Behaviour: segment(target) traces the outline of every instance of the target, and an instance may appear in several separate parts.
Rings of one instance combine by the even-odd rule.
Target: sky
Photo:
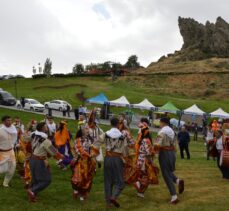
[[[68,73],[72,71],[72,67],[77,63],[87,64],[111,61],[125,63],[130,55],[136,54],[141,64],[145,66],[158,59],[163,55],[173,52],[181,48],[183,41],[180,35],[178,25],[178,16],[185,17],[191,17],[202,23],[208,21],[214,22],[219,15],[229,23],[229,0],[102,0],[0,0],[0,75],[9,74],[20,74],[31,77],[33,65],[37,68],[39,62],[43,66],[46,58],[50,58],[53,64],[52,73]]]

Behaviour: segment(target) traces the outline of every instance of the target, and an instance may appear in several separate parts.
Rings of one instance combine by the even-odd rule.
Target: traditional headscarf
[[[67,122],[63,120],[60,122],[61,128],[62,129],[58,129],[57,132],[56,132],[54,137],[55,141],[55,145],[58,147],[59,147],[66,144],[68,140],[70,140],[69,132],[67,126]]]

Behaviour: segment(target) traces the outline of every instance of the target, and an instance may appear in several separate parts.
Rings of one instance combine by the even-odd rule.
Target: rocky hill
[[[198,22],[190,18],[183,18],[179,17],[178,21],[179,29],[184,41],[182,48],[180,50],[162,57],[157,62],[153,62],[146,68],[142,68],[137,71],[137,75],[133,73],[132,79],[128,78],[126,83],[132,83],[139,86],[148,86],[149,92],[173,95],[180,95],[195,98],[215,98],[213,99],[229,98],[229,24],[220,17],[217,18],[216,23],[210,23],[208,20],[205,25]]]

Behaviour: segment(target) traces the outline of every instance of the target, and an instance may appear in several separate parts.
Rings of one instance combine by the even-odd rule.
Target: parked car
[[[3,105],[10,106],[14,106],[16,103],[16,98],[12,96],[9,92],[5,91],[0,91],[0,104]]]
[[[45,102],[44,105],[47,110],[48,108],[61,111],[66,110],[68,104],[70,106],[70,110],[72,110],[72,106],[67,102],[62,100],[53,100],[49,102]]]
[[[42,104],[38,101],[34,99],[25,98],[25,104],[24,109],[27,110],[42,112],[44,112],[45,108],[43,104]],[[17,108],[22,108],[21,102],[19,101],[17,101]]]

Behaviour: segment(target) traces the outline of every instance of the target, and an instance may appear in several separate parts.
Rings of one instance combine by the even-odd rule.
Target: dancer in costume
[[[51,156],[55,157],[58,160],[63,159],[63,155],[60,154],[57,149],[53,146],[51,141],[48,138],[47,134],[48,130],[47,126],[45,122],[42,122],[37,124],[37,129],[32,135],[32,155],[30,159],[30,168],[32,176],[32,181],[31,186],[27,191],[29,199],[29,201],[34,202],[38,201],[37,200],[37,194],[43,190],[48,187],[51,182],[50,166],[48,164],[48,157]]]
[[[152,141],[149,129],[149,123],[148,119],[144,118],[142,118],[140,122],[139,127],[140,128],[137,140],[135,145],[135,149],[137,158],[136,163],[136,181],[134,185],[137,191],[137,196],[143,198],[145,192],[150,184],[158,184],[158,175],[159,171],[158,169],[153,162],[153,157],[155,153],[152,145]]]
[[[14,150],[13,148],[16,142],[17,138],[17,131],[14,125],[12,125],[12,121],[10,117],[8,116],[3,116],[2,119],[2,125],[0,128],[0,174],[5,174],[4,180],[3,183],[3,187],[9,187],[9,184],[15,172],[16,166],[16,162]]]
[[[175,153],[175,132],[169,126],[170,122],[169,118],[165,117],[160,119],[160,125],[161,129],[158,133],[157,140],[156,138],[155,146],[159,151],[159,162],[162,174],[162,175],[171,195],[171,199],[170,203],[172,204],[176,204],[179,202],[174,184],[177,184],[179,188],[179,194],[183,193],[184,189],[184,181],[180,179],[178,179],[174,173],[175,169],[176,156]]]
[[[220,170],[222,174],[223,179],[229,180],[229,168],[228,163],[225,167],[225,164],[221,163],[220,164],[220,159],[224,159],[223,157],[221,158],[223,151],[228,153],[229,151],[229,134],[226,130],[224,133],[220,130],[218,130],[216,134],[216,147],[218,151],[217,159],[217,163],[218,167]],[[226,159],[228,160],[228,156],[226,156]],[[222,163],[222,160],[221,161]]]
[[[111,206],[120,207],[120,205],[117,200],[117,199],[121,193],[125,186],[124,177],[124,169],[123,154],[125,146],[125,138],[124,138],[122,133],[121,132],[118,128],[119,124],[119,119],[115,117],[111,119],[111,124],[112,128],[104,134],[101,135],[99,140],[97,141],[99,142],[94,143],[94,144],[98,150],[101,144],[105,142],[106,154],[104,162],[104,180],[105,198],[107,205],[108,208],[113,207]]]
[[[103,130],[101,129],[97,123],[96,114],[97,116],[96,111],[97,110],[92,110],[89,116],[87,125],[89,126],[90,130],[89,129],[90,136],[92,139],[93,143],[98,141],[100,137],[100,135],[104,134]],[[102,163],[104,159],[103,158],[103,153],[101,145],[99,149],[99,154],[96,158],[97,163],[99,168],[103,167],[102,166]]]
[[[54,142],[54,137],[57,127],[55,122],[54,121],[52,116],[46,116],[45,122],[46,122],[48,129],[48,139],[52,141],[53,144]]]
[[[90,129],[88,125],[84,125],[86,126],[81,126],[77,133],[75,143],[74,150],[75,148],[75,158],[72,162],[72,173],[73,171],[71,182],[73,190],[73,197],[76,198],[79,196],[80,200],[82,201],[86,199],[91,189],[92,185],[93,178],[95,174],[96,166],[96,161],[95,157],[99,154],[99,150],[96,149],[92,144],[93,140],[90,136]]]
[[[58,163],[58,164],[62,170],[66,170],[68,166],[73,158],[71,151],[70,141],[71,139],[71,135],[67,127],[67,122],[65,121],[61,121],[57,130],[54,136],[55,144],[55,145],[59,152],[60,153],[64,156],[64,159],[59,162]]]

